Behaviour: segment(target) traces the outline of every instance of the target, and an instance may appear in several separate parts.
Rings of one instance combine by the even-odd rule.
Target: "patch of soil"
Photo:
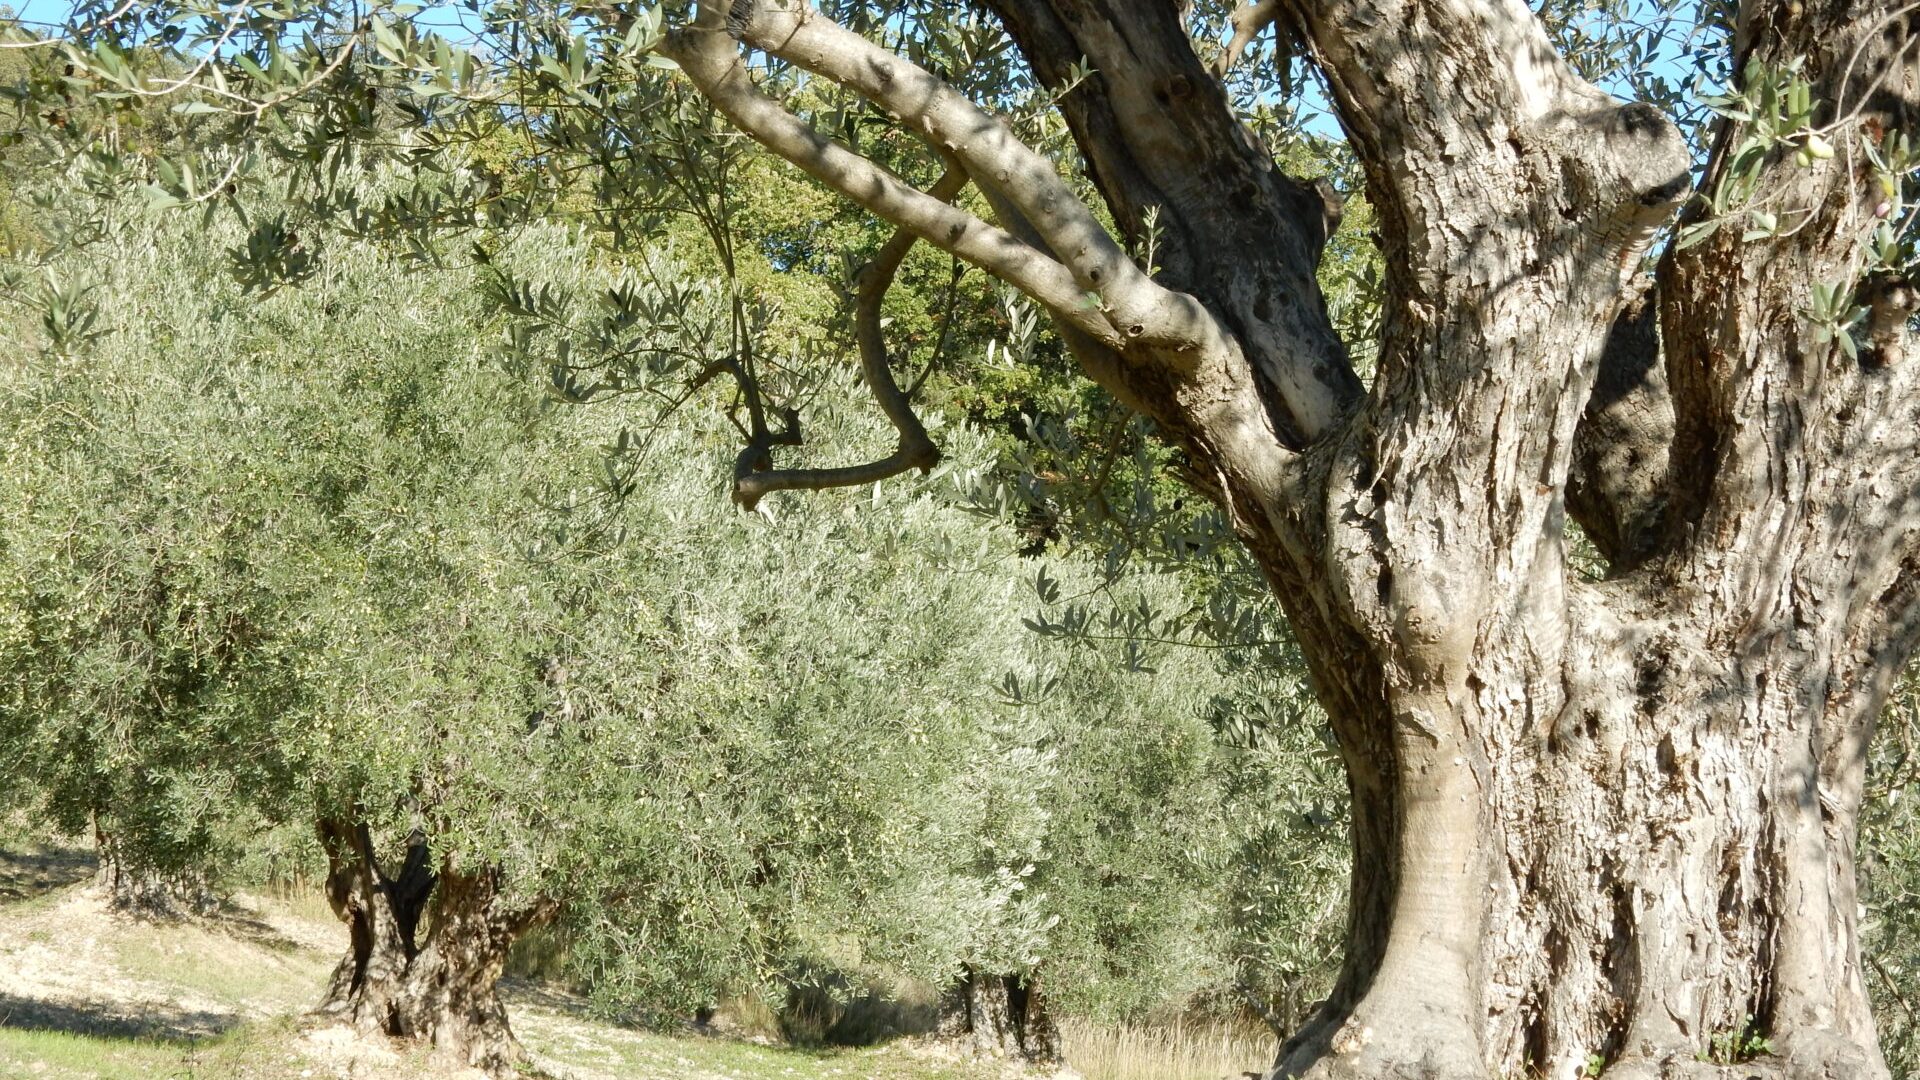
[[[90,848],[36,845],[24,850],[0,852],[0,906],[26,900],[93,878],[98,868],[97,858]]]
[[[123,970],[115,959],[114,939],[121,927],[101,896],[88,889],[74,889],[52,906],[9,913],[15,916],[0,924],[0,1025],[104,1035],[135,1035],[164,1040],[186,1041],[227,1030],[247,1018],[231,1004],[150,981]]]

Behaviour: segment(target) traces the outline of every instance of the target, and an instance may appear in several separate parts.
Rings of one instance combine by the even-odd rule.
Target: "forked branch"
[[[709,98],[745,132],[857,204],[1027,292],[1075,327],[1115,349],[1138,343],[1181,350],[1215,344],[1223,334],[1215,319],[1196,299],[1155,284],[1132,260],[1041,155],[1024,145],[1001,123],[927,71],[841,27],[804,3],[784,8],[742,0],[724,11],[712,0],[703,0],[693,26],[671,35],[665,48]],[[735,39],[855,91],[899,118],[908,129],[959,160],[982,188],[991,188],[1022,210],[1055,258],[966,213],[910,189],[879,165],[818,134],[751,84]]]
[[[863,377],[879,406],[899,435],[895,450],[884,458],[859,465],[812,469],[772,469],[770,452],[776,440],[795,446],[801,441],[797,418],[790,415],[782,431],[754,438],[736,461],[733,499],[744,508],[752,510],[767,493],[783,490],[817,490],[873,483],[914,469],[929,470],[938,462],[940,454],[893,375],[882,328],[882,306],[904,259],[919,237],[902,227],[858,273],[854,320]],[[968,183],[965,170],[951,165],[926,194],[943,203],[950,203]]]
[[[1238,63],[1240,58],[1261,32],[1274,24],[1282,14],[1282,0],[1253,0],[1236,9],[1229,18],[1233,33],[1223,53],[1214,63],[1215,76],[1224,78]]]

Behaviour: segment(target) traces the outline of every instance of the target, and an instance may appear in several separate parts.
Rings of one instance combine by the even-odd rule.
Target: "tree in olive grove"
[[[1616,1078],[1722,1075],[1793,1078],[1885,1078],[1858,946],[1854,842],[1871,729],[1920,633],[1920,366],[1910,354],[1919,12],[1894,0],[1759,0],[1707,5],[1733,86],[1717,100],[1696,185],[1688,141],[1657,107],[1621,102],[1582,77],[1541,16],[1518,0],[1260,0],[1230,14],[1158,3],[986,0],[959,36],[975,54],[927,45],[957,18],[933,8],[705,0],[656,12],[617,4],[485,13],[509,44],[495,76],[435,38],[318,4],[303,12],[340,36],[259,48],[248,85],[211,88],[199,107],[236,117],[235,139],[265,138],[261,115],[304,94],[324,99],[310,144],[353,137],[370,99],[347,75],[356,52],[421,91],[423,126],[457,121],[455,101],[472,88],[537,89],[554,110],[524,127],[610,174],[665,129],[631,114],[619,86],[689,85],[747,136],[900,231],[861,280],[877,296],[902,250],[922,241],[994,276],[1039,303],[1087,376],[1154,423],[1196,488],[1217,502],[1284,607],[1338,739],[1352,797],[1353,876],[1344,973],[1320,1012],[1283,1046],[1276,1075],[1320,1078],[1569,1076],[1597,1065]],[[1366,378],[1329,318],[1315,270],[1339,209],[1325,190],[1284,174],[1236,99],[1265,33],[1298,50],[1323,82],[1364,174],[1385,267],[1382,319]],[[802,442],[796,414],[762,408],[744,355],[730,369],[750,409],[735,497],[868,481],[932,463],[935,449],[891,369],[876,301],[858,324],[868,388],[900,434],[896,451],[859,467],[780,469],[775,456]],[[65,61],[106,86],[152,92],[102,38],[106,6],[77,15]],[[795,95],[838,91],[927,145],[928,159],[884,159],[860,126]],[[218,9],[155,10],[151,29],[196,20],[209,44],[244,21]],[[1570,572],[1568,530],[1577,521],[1606,561],[1604,581]],[[216,198],[220,187],[174,173],[160,177],[170,199]],[[1006,86],[1025,78],[1046,117],[1012,116]],[[594,146],[578,114],[621,120]],[[1057,114],[1071,145],[1033,148]],[[648,49],[680,69],[671,77],[635,63]]]
[[[767,502],[770,520],[737,514],[718,499],[732,456],[717,416],[649,434],[651,457],[635,463],[610,451],[634,437],[618,404],[576,409],[541,398],[491,333],[512,320],[477,272],[407,275],[378,244],[335,244],[302,285],[255,297],[227,271],[242,230],[153,212],[131,199],[93,247],[56,258],[52,277],[20,292],[23,351],[0,369],[0,747],[15,764],[0,797],[68,828],[98,814],[137,865],[228,873],[263,820],[311,835],[343,940],[316,1017],[433,1047],[441,1057],[502,1072],[520,1056],[496,984],[513,942],[539,922],[561,919],[574,972],[607,1012],[680,1019],[733,994],[783,995],[798,969],[886,972],[954,986],[956,1032],[989,1053],[1057,1057],[1050,1004],[1084,1015],[1141,1010],[1217,977],[1223,892],[1202,876],[1229,856],[1227,760],[1208,730],[1211,699],[1279,686],[1223,672],[1212,653],[1170,646],[1121,656],[1117,643],[1049,640],[1022,629],[1038,567],[1043,620],[1073,623],[1078,600],[1096,592],[1142,610],[1178,602],[1171,575],[1144,573],[1118,584],[1067,560],[1010,560],[1011,530],[954,504],[955,478],[983,475],[990,449],[979,433],[949,432],[947,468],[923,484]],[[648,294],[632,268],[598,267],[575,233],[547,225],[494,253],[494,267],[535,282],[544,307],[590,352],[608,293]],[[723,293],[657,260],[645,268],[656,288],[704,297],[681,308],[695,331]],[[879,445],[882,423],[826,404],[809,420],[841,444]],[[663,352],[697,347],[656,323],[647,346]]]
[[[1898,196],[1874,166],[1915,126],[1911,23],[1893,4],[1752,4],[1738,17],[1735,54],[1749,76],[1801,58],[1815,108],[1804,162],[1784,143],[1743,154],[1747,130],[1730,123],[1703,184],[1753,183],[1783,202],[1781,235],[1748,243],[1734,227],[1664,257],[1652,297],[1636,297],[1640,259],[1687,191],[1690,160],[1679,132],[1652,107],[1615,101],[1578,77],[1521,4],[1274,4],[1265,10],[1307,43],[1365,166],[1389,269],[1378,375],[1365,387],[1324,317],[1312,272],[1330,212],[1317,192],[1280,174],[1240,128],[1171,6],[1003,5],[997,12],[1044,83],[1094,70],[1059,102],[1109,212],[1134,234],[1152,207],[1165,226],[1157,277],[1143,271],[1043,158],[934,76],[804,6],[705,3],[662,47],[739,128],[873,212],[1011,282],[1046,306],[1090,376],[1160,424],[1274,581],[1343,746],[1352,790],[1355,859],[1346,974],[1322,1013],[1285,1047],[1281,1075],[1468,1077],[1606,1061],[1616,1077],[1714,1072],[1695,1060],[1705,1039],[1758,1025],[1774,1052],[1747,1072],[1797,1077],[1883,1076],[1856,945],[1852,837],[1867,735],[1916,634],[1916,374],[1903,352],[1914,295],[1903,280],[1863,274],[1865,240]],[[754,87],[741,48],[759,50],[859,91],[924,135],[995,203],[997,227],[914,188],[811,128]],[[1600,586],[1571,580],[1563,548],[1566,516],[1586,522],[1613,570]],[[1816,286],[1844,309],[1823,324],[1803,310]],[[1848,349],[1831,329],[1864,306],[1863,340]]]

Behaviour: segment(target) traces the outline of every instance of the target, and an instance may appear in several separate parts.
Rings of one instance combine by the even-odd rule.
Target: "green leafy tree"
[[[1040,1058],[1057,1052],[1044,1012],[1051,997],[1080,1012],[1125,1012],[1220,978],[1216,873],[1232,843],[1210,708],[1225,671],[1204,651],[1033,635],[1020,619],[1069,595],[1117,588],[1088,567],[1011,559],[1014,535],[956,500],[988,470],[994,447],[979,435],[946,432],[954,460],[923,483],[777,503],[744,517],[718,499],[737,457],[719,420],[635,430],[617,392],[604,402],[527,356],[529,322],[555,355],[600,348],[602,320],[627,321],[626,355],[694,366],[731,315],[733,290],[687,278],[670,262],[604,268],[574,234],[541,228],[464,272],[420,277],[372,244],[337,243],[304,281],[263,297],[249,291],[244,234],[146,214],[57,266],[81,312],[8,367],[0,736],[23,767],[9,793],[58,823],[104,820],[132,859],[172,869],[231,863],[257,824],[306,824],[327,863],[326,890],[349,938],[319,1011],[360,1028],[425,1040],[456,1060],[505,1069],[517,1055],[494,985],[513,941],[540,922],[562,919],[577,970],[607,1010],[680,1017],[735,992],[779,993],[798,961],[954,983],[975,1041]],[[884,443],[872,420],[823,407],[813,421],[845,445]],[[1147,606],[1179,591],[1170,576],[1135,575],[1121,587]]]

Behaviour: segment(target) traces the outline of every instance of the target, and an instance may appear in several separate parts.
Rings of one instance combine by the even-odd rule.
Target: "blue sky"
[[[11,7],[19,18],[28,23],[55,26],[63,24],[74,6],[69,0],[0,0],[0,8]],[[461,27],[468,15],[463,6],[431,0],[415,0],[421,12],[416,18],[417,24],[446,32]],[[1306,117],[1306,128],[1318,135],[1338,137],[1339,131],[1328,104],[1316,86],[1309,85],[1307,106],[1311,109],[1318,108],[1320,115]],[[1654,71],[1667,77],[1677,85],[1684,85],[1692,71],[1684,67],[1680,59],[1667,54],[1664,50],[1651,66]],[[1635,0],[1635,17],[1648,18],[1657,14],[1656,0]],[[1631,90],[1623,86],[1606,86],[1607,91],[1625,96]],[[462,34],[448,34],[457,40]]]
[[[74,5],[68,0],[0,0],[0,7],[10,7],[23,22],[51,25],[59,25],[64,23]],[[420,18],[421,23],[439,28],[451,28],[459,25],[463,11],[450,5],[432,3],[428,0],[420,5],[424,10]]]
[[[72,7],[66,0],[9,0],[4,5],[11,8],[24,22],[35,23],[58,24],[63,23]]]

